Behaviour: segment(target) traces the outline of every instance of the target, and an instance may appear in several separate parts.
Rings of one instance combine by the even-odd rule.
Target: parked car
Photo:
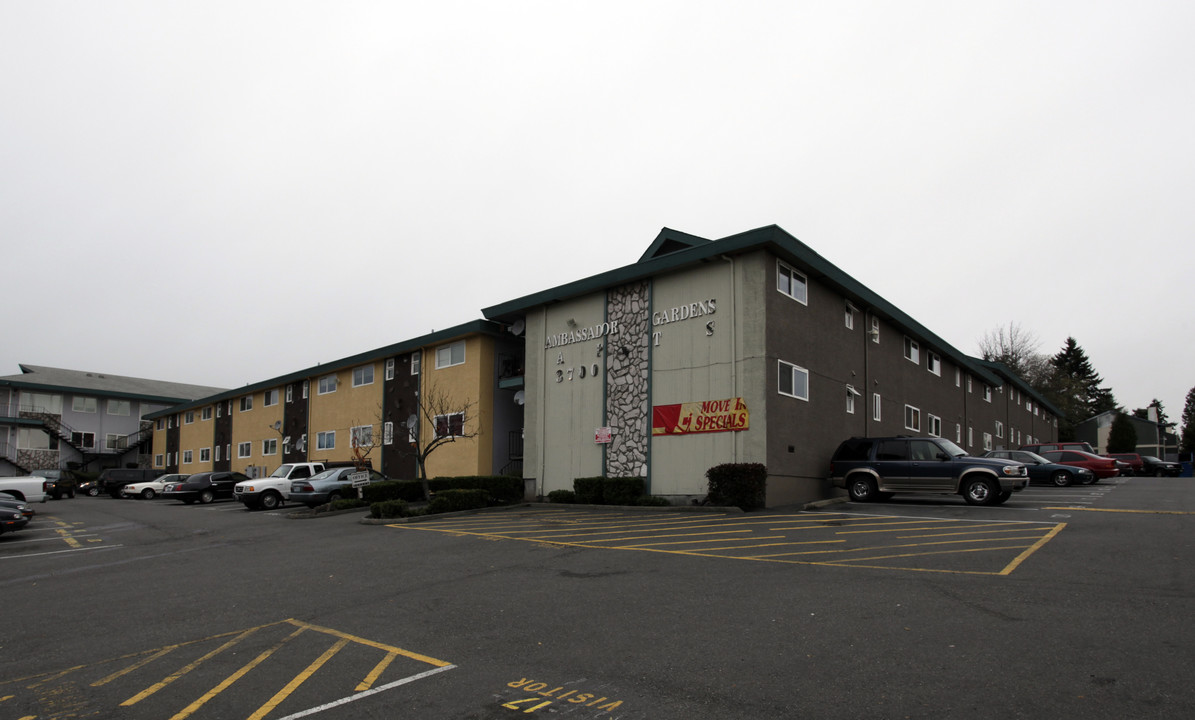
[[[121,496],[145,499],[151,499],[164,492],[165,486],[185,481],[190,476],[187,474],[167,474],[149,481],[137,482],[124,485],[121,489]]]
[[[1049,461],[1060,464],[1086,468],[1092,471],[1098,480],[1117,477],[1120,473],[1115,460],[1079,450],[1057,450],[1039,453]]]
[[[1021,445],[1019,449],[1034,452],[1038,454],[1042,454],[1047,451],[1068,450],[1078,450],[1092,454],[1096,454],[1094,449],[1088,442],[1057,442],[1053,443],[1041,443]]]
[[[97,497],[102,491],[102,489],[98,478],[90,480],[85,480],[77,484],[76,491],[79,494],[84,494],[90,497]]]
[[[11,532],[22,529],[29,522],[29,518],[24,515],[21,511],[5,507],[0,509],[0,534],[7,532]]]
[[[1141,456],[1143,461],[1143,467],[1142,474],[1158,477],[1168,476],[1173,477],[1177,477],[1181,474],[1182,468],[1181,464],[1175,462],[1165,461],[1153,456]]]
[[[28,502],[46,502],[47,496],[45,490],[47,481],[43,477],[36,475],[31,476],[11,477],[0,477],[0,496],[6,495],[16,499]]]
[[[69,470],[40,470],[36,474],[46,479],[45,491],[47,495],[56,500],[66,497],[74,499],[77,483],[73,473]]]
[[[1036,483],[1050,483],[1059,487],[1065,487],[1074,484],[1089,484],[1095,482],[1096,478],[1093,472],[1087,468],[1068,465],[1057,464],[1033,452],[1021,450],[995,450],[985,453],[983,457],[999,458],[1022,463],[1026,466],[1031,482]]]
[[[299,462],[282,464],[268,477],[250,480],[237,484],[233,491],[236,499],[251,509],[257,508],[272,510],[282,505],[289,496],[290,484],[296,480],[307,479],[325,470],[324,463]]]
[[[32,518],[36,513],[30,504],[23,501],[12,499],[7,495],[0,495],[0,510],[5,510],[12,509],[20,512],[27,518]]]
[[[1107,453],[1106,456],[1127,464],[1129,468],[1128,472],[1122,472],[1122,475],[1140,475],[1144,474],[1144,462],[1142,456],[1136,453]]]
[[[102,471],[99,477],[100,488],[110,496],[118,499],[122,497],[121,490],[126,484],[151,481],[163,473],[159,470],[130,468],[121,468],[117,469],[107,469]]]
[[[193,474],[184,481],[173,485],[170,490],[164,492],[163,497],[181,500],[186,504],[192,504],[196,502],[203,504],[208,504],[219,498],[232,498],[234,486],[238,483],[250,479],[245,475],[239,472],[204,472]]]
[[[341,467],[324,471],[306,480],[292,482],[290,489],[290,500],[312,507],[355,495],[349,476],[356,472],[355,467]],[[388,480],[387,476],[374,470],[368,470],[370,484]]]
[[[851,499],[860,502],[876,500],[896,492],[919,492],[961,494],[970,505],[994,505],[1003,503],[1014,493],[1022,490],[1030,483],[1026,465],[999,459],[972,457],[951,441],[941,438],[882,437],[874,438],[854,437],[842,442],[833,455],[829,479],[838,487],[847,489]]]

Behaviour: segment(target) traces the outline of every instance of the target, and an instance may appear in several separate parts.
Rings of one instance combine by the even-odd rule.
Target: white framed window
[[[164,466],[164,460],[162,454],[156,454],[154,457],[154,466],[159,468]]]
[[[383,424],[383,445],[389,445],[393,444],[394,426],[393,422],[388,421]]]
[[[940,357],[937,353],[931,352],[927,352],[927,368],[930,373],[939,376],[941,375],[941,362]]]
[[[240,412],[244,412],[252,410],[253,406],[253,395],[247,395],[241,397],[239,400],[239,406]]]
[[[778,393],[807,401],[809,397],[809,373],[807,369],[780,360],[778,364]]]
[[[265,456],[277,454],[277,448],[278,438],[269,438],[262,441],[262,455]]]
[[[966,389],[967,393],[971,393],[973,388],[972,387],[972,379],[969,374],[966,379]]]
[[[961,444],[962,442],[962,431],[961,424],[957,423],[956,424],[955,442]]]
[[[463,435],[464,412],[435,416],[435,427],[436,437],[455,437]]]
[[[88,413],[93,414],[97,412],[97,400],[93,397],[86,397],[76,396],[72,398],[72,411],[79,413]]]
[[[321,395],[332,393],[336,391],[337,387],[337,377],[333,374],[332,374],[319,377],[317,392]]]
[[[940,437],[942,430],[942,423],[941,418],[927,413],[928,427],[928,434],[935,437]]]
[[[302,384],[302,390],[301,395],[302,399],[307,399],[309,395],[309,381],[304,380]]]
[[[223,403],[216,404],[216,417],[218,418],[222,417],[223,407]]]
[[[1003,423],[1000,421],[995,421],[995,434],[997,438],[1004,438],[1004,432]]]
[[[436,369],[440,369],[462,364],[465,362],[465,342],[463,340],[441,346],[436,349]]]
[[[860,396],[860,393],[852,386],[848,384],[846,387],[846,412],[849,414],[855,414],[855,406],[856,402],[855,398]]]
[[[853,320],[854,312],[849,306],[845,309],[844,324],[846,329],[853,330],[854,326]]]
[[[115,416],[129,416],[131,413],[131,402],[127,400],[108,399],[107,404],[107,414]]]
[[[371,424],[364,426],[355,426],[350,429],[350,440],[353,447],[367,447],[371,446],[373,442],[372,433],[373,429]]]
[[[911,430],[919,432],[920,430],[920,411],[918,408],[905,404],[905,428]]]
[[[125,449],[128,440],[120,434],[108,433],[105,437],[105,448],[109,450],[121,450]],[[56,441],[58,438],[52,438]]]
[[[231,461],[232,457],[231,447],[231,443],[226,443],[225,448],[225,455],[228,460]]]
[[[961,387],[961,369],[956,367],[954,372],[955,382],[955,387]]]
[[[195,414],[193,410],[189,410],[184,413],[184,424],[193,424],[195,418]]]
[[[217,445],[214,449],[214,462],[220,462],[221,458],[221,446]]]
[[[372,384],[374,381],[374,366],[371,364],[360,366],[352,370],[352,387],[358,387]]]
[[[919,364],[919,344],[914,340],[906,336],[904,339],[904,357],[915,364]]]
[[[193,450],[184,450],[183,453],[183,464],[186,465],[192,464],[193,460]]]
[[[973,427],[968,426],[967,431],[967,446],[970,447],[974,446],[973,435]]]
[[[61,414],[62,410],[62,396],[55,394],[31,392],[20,392],[20,409],[29,411],[42,412],[53,414]]]
[[[873,421],[881,421],[882,417],[881,408],[881,395],[878,393],[873,393]]]
[[[807,305],[808,286],[806,276],[782,262],[777,260],[777,290],[782,293],[803,304]]]
[[[238,444],[238,458],[249,458],[251,455],[251,442],[242,442]]]
[[[335,448],[335,431],[317,432],[317,450],[330,450]]]
[[[277,405],[279,402],[279,392],[277,388],[264,391],[263,395],[264,399],[263,405],[267,407]]]
[[[201,448],[199,452],[199,461],[202,463],[207,463],[211,461],[211,448]]]
[[[212,418],[212,408],[210,405],[202,408],[201,413],[201,421],[210,421]]]
[[[293,384],[288,384],[286,387],[285,400],[288,404],[293,402]]]
[[[90,432],[71,431],[71,444],[82,449],[93,449],[95,446],[95,432]]]
[[[161,431],[165,429],[165,418],[158,418],[156,421],[156,430]]]
[[[384,380],[393,380],[395,375],[395,358],[390,358],[385,361]]]
[[[1035,403],[1033,409],[1033,414],[1036,416],[1040,415],[1039,414],[1039,407]]]
[[[411,354],[410,361],[411,368],[410,373],[412,375],[419,375],[421,371],[421,351],[416,351]]]
[[[291,436],[288,435],[283,437],[282,444],[282,453],[286,455],[291,453]]]
[[[991,451],[993,448],[993,439],[991,433],[984,432],[983,435],[983,447],[985,451]]]
[[[880,322],[878,317],[872,316],[870,324],[871,326],[869,332],[872,342],[878,344],[880,341]]]
[[[991,402],[992,398],[992,388],[984,383],[983,390],[983,398],[985,402]]]
[[[167,419],[167,429],[172,429],[175,425],[175,415],[170,415]]]

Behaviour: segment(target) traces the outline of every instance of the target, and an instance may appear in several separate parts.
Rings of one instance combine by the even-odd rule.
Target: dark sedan
[[[164,498],[180,500],[186,504],[192,504],[196,502],[203,504],[210,503],[219,498],[233,498],[233,487],[239,482],[250,480],[245,474],[237,472],[204,472],[191,475],[185,482],[177,483],[162,493]]]
[[[7,532],[12,532],[23,528],[30,520],[19,510],[7,507],[0,507],[0,534]]]
[[[1173,477],[1178,477],[1181,473],[1182,468],[1180,464],[1175,462],[1165,461],[1153,456],[1141,456],[1143,463],[1142,474],[1158,477],[1168,476]]]
[[[984,457],[990,457],[1011,460],[1025,464],[1032,483],[1050,483],[1056,486],[1063,487],[1075,484],[1090,484],[1096,481],[1094,473],[1087,468],[1053,463],[1040,455],[1029,451],[1019,450],[996,450],[985,453]]]
[[[0,511],[14,510],[18,511],[25,517],[30,519],[36,514],[31,505],[24,501],[18,500],[6,494],[0,494]]]

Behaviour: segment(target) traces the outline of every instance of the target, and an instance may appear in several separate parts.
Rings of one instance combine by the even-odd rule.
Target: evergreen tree
[[[1195,388],[1192,388],[1187,394],[1183,411],[1181,416],[1182,424],[1180,447],[1180,452],[1195,452]]]
[[[1068,337],[1063,348],[1049,360],[1054,369],[1047,395],[1064,414],[1059,423],[1059,439],[1073,439],[1075,425],[1100,413],[1118,409],[1110,388],[1101,387],[1103,380],[1095,370],[1085,352],[1073,337]]]
[[[1110,428],[1106,452],[1113,453],[1135,453],[1138,439],[1135,427],[1126,415],[1122,413],[1117,413]]]

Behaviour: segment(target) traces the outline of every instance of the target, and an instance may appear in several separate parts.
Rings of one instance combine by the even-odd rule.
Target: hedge
[[[506,476],[463,476],[459,477],[439,477],[428,480],[429,490],[434,494],[456,489],[485,490],[498,504],[512,504],[522,501],[524,493],[524,482],[522,478]],[[424,500],[423,490],[421,482],[416,480],[402,480],[373,483],[362,488],[364,499],[371,503],[383,502],[390,500],[403,500],[409,502],[420,502]]]
[[[763,508],[766,504],[766,492],[767,470],[765,465],[757,463],[719,464],[707,470],[708,488],[708,498],[711,505],[736,506],[744,510]]]
[[[588,477],[574,479],[575,502],[583,504],[614,505],[631,505],[642,504],[641,498],[647,497],[644,477]]]
[[[450,489],[437,492],[426,508],[426,514],[432,514],[484,508],[490,504],[491,495],[486,489]]]

